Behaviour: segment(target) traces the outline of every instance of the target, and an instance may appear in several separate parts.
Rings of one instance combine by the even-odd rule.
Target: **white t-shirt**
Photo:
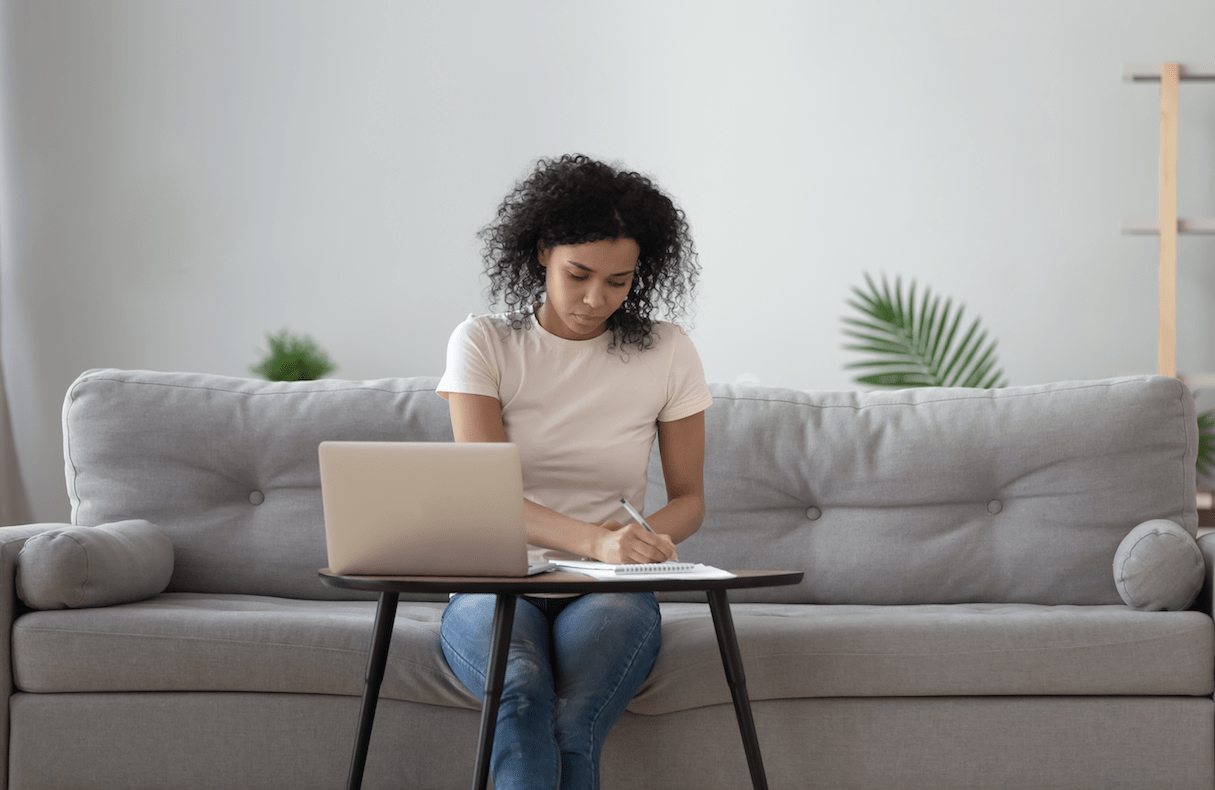
[[[678,325],[657,321],[653,328],[653,347],[641,352],[634,347],[609,349],[613,337],[610,331],[587,341],[568,340],[549,333],[533,317],[525,328],[515,329],[511,323],[523,319],[518,313],[471,316],[454,330],[448,344],[446,370],[437,387],[440,396],[453,392],[491,396],[500,400],[506,436],[520,449],[525,497],[564,515],[588,522],[631,521],[618,500],[623,496],[640,511],[644,507],[648,461],[659,421],[675,421],[705,410],[712,402],[696,347]]]

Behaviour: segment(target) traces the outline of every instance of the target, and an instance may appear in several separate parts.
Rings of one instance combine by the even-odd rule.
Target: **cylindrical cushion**
[[[1202,588],[1205,566],[1201,552],[1193,536],[1175,522],[1156,518],[1138,525],[1122,541],[1114,557],[1113,568],[1115,584],[1122,599],[1128,606],[1141,611],[1184,610],[1191,605]]]
[[[173,547],[169,538],[159,527],[144,520],[129,520],[95,527],[66,526],[42,533],[27,540],[18,556],[16,575],[16,594],[32,609],[50,609],[98,607],[143,600],[158,594],[166,588],[172,575],[174,563]]]

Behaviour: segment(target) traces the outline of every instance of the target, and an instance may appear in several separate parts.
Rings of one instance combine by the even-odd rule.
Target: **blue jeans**
[[[608,731],[623,712],[652,667],[660,646],[660,614],[652,593],[631,594],[593,594],[572,598],[518,598],[490,768],[495,790],[519,790],[527,788],[596,790],[599,786],[599,754]],[[463,594],[453,597],[444,612],[440,634],[443,652],[452,670],[472,693],[483,699],[495,604],[494,595]]]

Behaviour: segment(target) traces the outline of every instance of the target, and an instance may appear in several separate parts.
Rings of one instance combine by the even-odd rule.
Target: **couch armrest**
[[[1193,606],[1194,609],[1204,612],[1210,617],[1215,610],[1215,533],[1208,533],[1197,540],[1205,565],[1205,575],[1203,587]]]
[[[20,609],[20,603],[16,595],[15,576],[17,558],[27,539],[50,529],[61,528],[64,524],[34,524],[0,528],[0,689],[3,693],[4,715],[0,717],[0,743],[6,747],[0,750],[0,790],[7,789],[9,724],[8,714],[10,698],[14,692],[11,658],[11,636],[13,623]]]

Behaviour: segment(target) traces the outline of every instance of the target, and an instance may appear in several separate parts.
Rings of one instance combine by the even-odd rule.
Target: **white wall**
[[[246,375],[268,331],[288,327],[317,337],[348,379],[441,373],[446,335],[466,313],[484,310],[475,232],[535,157],[579,150],[649,172],[678,197],[690,216],[702,255],[703,285],[694,333],[711,381],[752,375],[766,384],[811,389],[848,388],[840,326],[848,293],[866,271],[914,278],[965,303],[1000,341],[1000,359],[1014,385],[1152,371],[1155,365],[1155,241],[1120,236],[1121,220],[1155,213],[1157,89],[1120,81],[1123,62],[1215,59],[1215,4],[1207,0],[814,0],[550,2],[373,2],[369,0],[3,0],[3,173],[0,224],[0,339],[25,480],[39,520],[66,520],[59,415],[64,391],[82,369],[107,366]],[[1182,239],[1181,367],[1215,371],[1215,239]],[[1182,213],[1215,216],[1215,86],[1182,87]]]

